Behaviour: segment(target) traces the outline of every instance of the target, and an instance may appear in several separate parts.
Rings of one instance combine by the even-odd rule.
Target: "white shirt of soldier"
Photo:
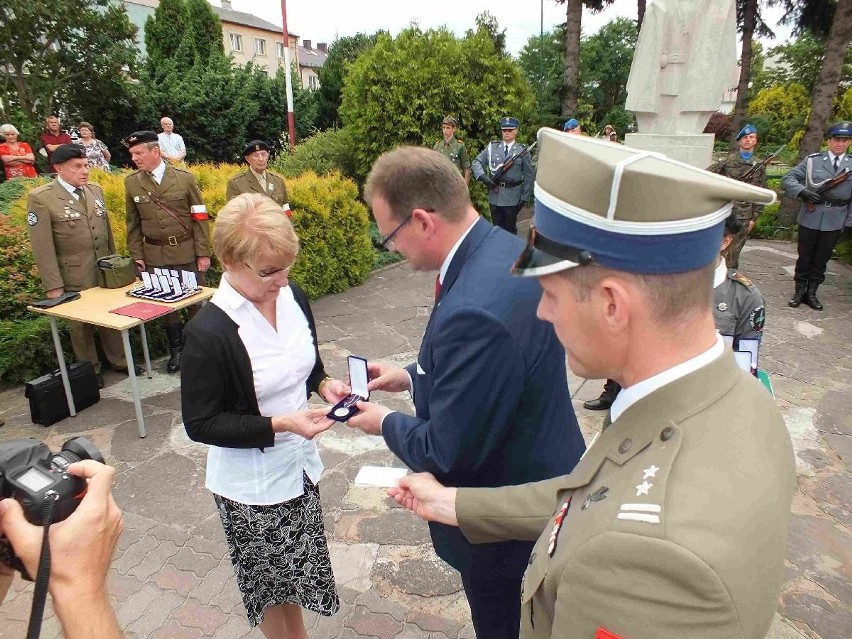
[[[705,352],[691,359],[629,387],[622,388],[612,405],[610,409],[610,417],[613,424],[629,407],[658,389],[687,375],[709,364],[724,354],[725,344],[721,336],[717,334],[715,344]]]
[[[75,192],[75,187],[71,185],[58,176],[57,180],[62,187],[66,189],[69,193],[75,200],[79,201],[79,197]]]
[[[162,160],[158,167],[151,172],[151,176],[158,185],[161,184],[166,168],[166,164]]]
[[[158,134],[159,144],[162,150],[169,156],[177,156],[181,152],[185,152],[186,148],[182,136],[175,133],[167,134],[162,132]]]
[[[724,259],[722,259],[715,269],[714,274],[714,283],[713,285],[714,289],[720,286],[727,278],[727,267],[726,263]]]
[[[278,416],[307,408],[305,382],[315,363],[315,351],[308,321],[295,300],[290,286],[280,289],[276,305],[277,332],[252,304],[231,287],[226,273],[211,301],[238,325],[238,334],[249,356],[260,415]],[[274,447],[245,449],[210,446],[208,450],[206,486],[210,491],[240,503],[256,505],[274,505],[303,495],[303,469],[315,485],[319,481],[323,468],[315,442],[288,432],[275,434]]]

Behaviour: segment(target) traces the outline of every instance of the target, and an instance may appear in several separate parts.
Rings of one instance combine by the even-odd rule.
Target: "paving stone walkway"
[[[118,471],[115,495],[127,523],[110,573],[110,593],[127,638],[262,637],[247,625],[213,501],[204,487],[205,448],[188,440],[181,424],[178,378],[162,374],[141,382],[148,437],[139,439],[127,381],[109,372],[100,403],[47,429],[31,424],[22,386],[0,392],[0,414],[7,419],[0,438],[38,437],[57,449],[69,436],[90,436]],[[796,248],[782,242],[750,241],[742,257],[744,272],[756,282],[767,298],[768,318],[761,364],[770,374],[797,453],[799,488],[793,503],[785,584],[770,638],[852,638],[852,435],[852,269],[832,260],[827,282],[819,291],[827,309],[820,314],[804,307],[797,310],[787,308]],[[459,578],[431,550],[426,525],[384,496],[383,490],[353,486],[354,477],[362,465],[401,465],[379,439],[337,427],[317,438],[326,469],[320,487],[335,573],[341,597],[341,610],[331,618],[306,617],[314,639],[377,637],[383,639],[461,639],[474,637]],[[348,354],[405,364],[414,358],[430,312],[434,275],[414,272],[404,263],[374,274],[364,285],[314,303],[323,356],[332,375],[345,376]],[[0,610],[0,639],[24,637],[32,588],[18,579]],[[588,440],[600,427],[603,415],[583,410],[581,401],[598,396],[602,382],[571,377],[569,383],[583,431]],[[48,607],[42,638],[62,636],[56,618]],[[375,400],[410,411],[410,401],[378,395]]]

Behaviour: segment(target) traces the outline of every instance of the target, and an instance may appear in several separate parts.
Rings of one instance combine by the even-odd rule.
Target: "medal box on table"
[[[142,283],[129,291],[127,295],[141,299],[169,303],[177,302],[193,296],[201,291],[194,272],[182,270],[180,271],[157,267],[153,273],[141,272]]]

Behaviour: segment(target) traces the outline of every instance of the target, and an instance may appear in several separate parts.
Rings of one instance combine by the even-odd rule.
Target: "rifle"
[[[517,159],[519,159],[530,153],[533,148],[537,145],[537,141],[536,141],[519,153],[515,155],[513,155],[502,163],[495,172],[491,175],[491,179],[495,184],[495,188],[502,177],[513,165]]]
[[[814,192],[821,196],[826,194],[830,190],[846,181],[852,174],[847,166],[842,172],[830,179],[824,182],[819,187],[813,188]],[[812,213],[815,209],[815,203],[809,202],[807,204],[807,211]]]
[[[783,150],[788,146],[785,144],[778,148],[775,152],[768,156],[760,162],[747,171],[744,175],[739,178],[740,181],[746,181],[751,178],[754,174],[769,163],[773,159]]]

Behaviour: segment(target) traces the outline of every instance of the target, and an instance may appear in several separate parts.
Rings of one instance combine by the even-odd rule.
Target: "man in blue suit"
[[[347,423],[371,434],[382,434],[389,448],[412,470],[429,472],[448,485],[488,487],[536,481],[569,473],[586,449],[569,396],[564,351],[551,326],[535,317],[541,290],[535,279],[511,277],[512,259],[523,249],[523,241],[483,220],[472,206],[464,179],[451,162],[432,150],[405,146],[383,155],[374,165],[364,192],[386,244],[403,254],[415,270],[436,270],[436,302],[424,335],[417,361],[404,369],[387,364],[370,364],[370,390],[412,393],[417,415],[407,415],[368,401],[358,404],[361,411]],[[521,581],[533,544],[522,540],[472,546],[456,528],[430,523],[436,553],[460,572],[479,639],[518,639]]]

